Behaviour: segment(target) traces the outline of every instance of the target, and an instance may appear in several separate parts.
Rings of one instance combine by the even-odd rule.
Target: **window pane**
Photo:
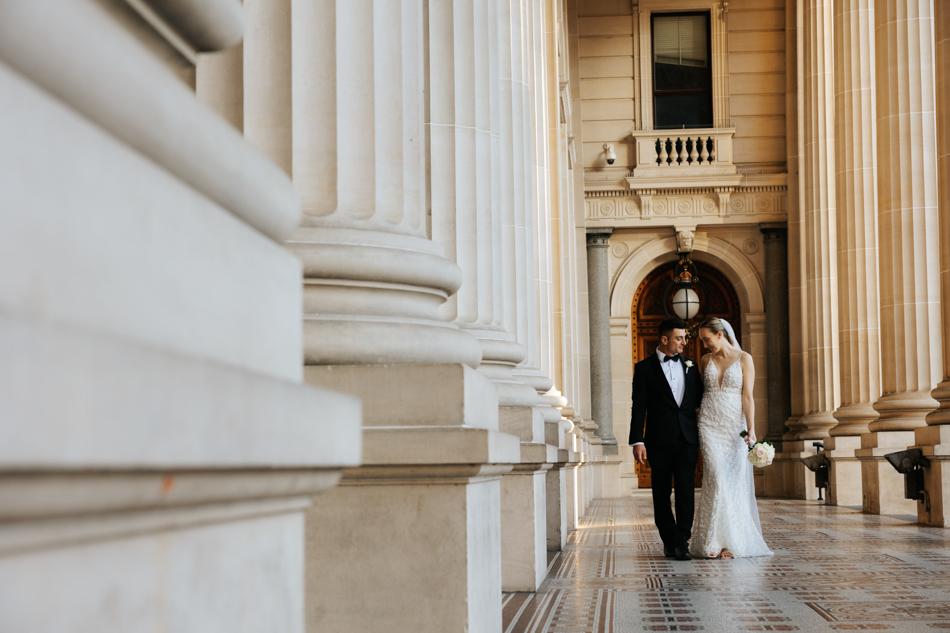
[[[669,64],[679,64],[680,55],[679,52],[679,24],[677,18],[663,17],[664,18],[657,17],[654,22],[654,50],[656,63]]]
[[[656,63],[654,67],[654,89],[658,91],[677,90],[706,90],[711,89],[711,73],[705,68]]]
[[[707,67],[707,41],[706,16],[684,16],[679,18],[681,57],[680,64],[686,66]]]
[[[656,127],[668,129],[712,127],[712,102],[708,93],[656,95],[655,106]]]
[[[699,67],[704,67],[708,66],[707,51],[708,47],[707,36],[707,16],[700,15],[675,16],[655,16],[653,26],[654,50],[654,61],[659,64],[670,64]]]

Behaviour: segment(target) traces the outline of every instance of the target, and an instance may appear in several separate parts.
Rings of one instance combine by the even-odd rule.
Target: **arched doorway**
[[[658,345],[658,328],[667,313],[664,309],[664,302],[669,313],[673,314],[671,296],[665,293],[672,280],[675,261],[658,267],[645,278],[636,291],[631,309],[632,357],[634,364],[654,353]],[[702,305],[710,307],[708,316],[727,319],[733,325],[741,346],[740,305],[735,289],[723,274],[713,267],[699,262],[694,262],[697,273],[705,286],[696,287]],[[651,488],[651,479],[649,466],[636,465],[639,488]],[[704,352],[698,340],[693,339],[688,342],[685,352],[686,357],[698,360]],[[702,464],[700,460],[696,477],[696,486],[702,485]]]

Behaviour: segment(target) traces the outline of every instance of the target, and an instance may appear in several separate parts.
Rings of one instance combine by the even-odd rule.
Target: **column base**
[[[0,426],[10,440],[0,444],[0,580],[0,631],[58,632],[78,629],[108,633],[141,630],[302,631],[303,604],[303,517],[312,495],[336,485],[342,468],[360,463],[359,404],[353,399],[236,368],[217,361],[177,355],[167,350],[135,345],[121,339],[42,324],[0,318],[0,346],[9,352],[0,358],[0,374],[20,380],[0,401]]]
[[[937,388],[932,391],[931,396],[939,403],[939,407],[927,415],[926,422],[929,425],[937,425],[950,424],[950,380],[945,380],[939,384]]]
[[[547,551],[561,551],[566,543],[568,534],[567,527],[567,479],[565,467],[568,459],[567,450],[559,449],[557,453],[558,463],[546,472],[546,503]]]
[[[861,435],[861,448],[854,452],[861,464],[863,499],[863,510],[868,513],[876,514],[917,515],[916,501],[904,499],[904,478],[884,458],[885,454],[906,449],[915,443],[914,431],[881,431]]]
[[[818,500],[819,492],[815,485],[815,474],[802,463],[801,459],[816,454],[815,447],[811,446],[812,440],[807,441],[783,441],[782,446],[782,453],[777,453],[772,465],[767,470],[778,467],[782,474],[778,477],[773,476],[766,480],[766,490],[777,485],[779,479],[784,491],[783,497],[808,500]]]
[[[502,590],[506,592],[522,591],[533,592],[539,588],[547,573],[547,546],[546,473],[557,459],[556,448],[543,444],[521,443],[521,463],[514,465],[513,469],[501,479],[501,572]]]
[[[950,426],[939,425],[923,427],[915,431],[916,445],[930,461],[930,467],[924,469],[925,500],[917,503],[918,522],[940,527],[950,527]]]
[[[855,451],[861,448],[861,438],[857,436],[839,436],[827,438],[824,442],[825,451],[831,459],[831,465],[829,471],[829,486],[827,492],[827,505],[854,506],[862,506],[863,502],[861,464],[855,455]]]
[[[788,459],[783,452],[783,444],[780,439],[779,441],[772,441],[777,452],[772,465],[763,469],[763,492],[764,496],[769,497],[782,498],[791,496],[787,490],[785,472],[788,466]]]
[[[623,459],[618,455],[613,455],[601,455],[596,457],[594,461],[594,480],[593,499],[613,499],[620,498],[620,467]]]
[[[428,631],[495,633],[501,626],[501,476],[522,458],[518,438],[498,431],[497,393],[492,382],[466,365],[410,366],[306,366],[305,380],[362,397],[364,416],[363,467],[344,470],[342,486],[316,500],[306,519],[306,623],[308,631],[347,633],[355,631],[409,633]]]

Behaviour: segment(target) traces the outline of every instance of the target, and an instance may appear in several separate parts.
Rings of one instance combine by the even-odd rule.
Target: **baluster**
[[[690,143],[691,147],[690,153],[689,155],[690,159],[690,163],[694,166],[698,164],[699,153],[697,149],[697,145],[700,141],[700,139],[688,139]]]
[[[680,163],[679,161],[680,166],[684,166],[684,167],[688,165],[688,159],[689,155],[686,149],[686,143],[682,139],[678,138],[677,141],[680,145],[679,157]]]
[[[717,155],[716,149],[717,143],[717,139],[711,137],[710,142],[711,147],[710,154],[710,162],[715,162]]]
[[[661,165],[661,143],[659,139],[656,139],[655,143],[654,143],[653,147],[655,154],[654,163],[657,165]]]
[[[707,148],[707,140],[700,137],[698,140],[701,146],[700,159],[704,164],[708,164],[710,156],[709,152]]]
[[[669,155],[667,151],[667,145],[668,139],[665,140],[661,139],[659,140],[661,149],[659,157],[661,167],[666,167],[668,164]]]

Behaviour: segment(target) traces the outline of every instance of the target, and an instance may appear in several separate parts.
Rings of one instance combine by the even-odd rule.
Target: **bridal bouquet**
[[[754,466],[759,468],[771,465],[775,454],[775,449],[771,442],[767,441],[759,441],[749,447],[748,460]],[[740,437],[746,437],[748,433],[745,430],[740,433]]]

